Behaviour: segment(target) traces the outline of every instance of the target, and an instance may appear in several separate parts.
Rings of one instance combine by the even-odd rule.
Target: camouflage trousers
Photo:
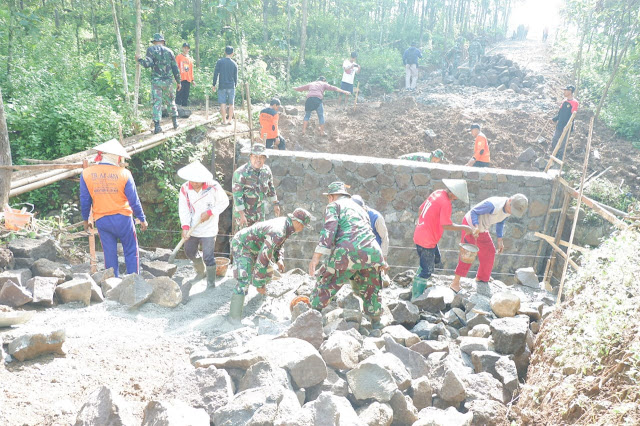
[[[152,82],[151,91],[152,111],[153,121],[160,121],[162,116],[162,109],[163,103],[167,103],[170,114],[173,118],[177,116],[177,107],[175,103],[175,90],[173,81],[158,81]]]
[[[249,285],[253,285],[257,288],[265,287],[269,280],[270,279],[259,279],[255,277],[256,272],[261,272],[263,276],[272,274],[273,270],[272,268],[262,271],[253,271],[256,267],[254,257],[248,253],[244,253],[240,244],[234,244],[235,240],[233,240],[231,249],[233,258],[234,272],[234,277],[237,282],[234,291],[237,294],[247,295],[249,289]]]
[[[357,270],[335,270],[322,265],[318,271],[318,277],[316,286],[312,292],[310,299],[312,308],[319,310],[327,306],[331,300],[344,284],[351,281],[354,293],[362,298],[364,302],[363,306],[366,314],[373,317],[379,316],[382,312],[381,297],[378,293],[382,287],[381,275],[377,268],[369,268]]]

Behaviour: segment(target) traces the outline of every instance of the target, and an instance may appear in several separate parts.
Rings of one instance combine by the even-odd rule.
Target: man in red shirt
[[[440,253],[437,245],[443,234],[444,230],[473,232],[471,226],[453,224],[451,219],[452,207],[452,200],[461,199],[465,204],[469,204],[467,185],[465,180],[449,179],[442,179],[447,189],[435,190],[421,206],[417,224],[414,233],[414,241],[419,256],[420,266],[412,283],[412,300],[423,294],[427,286],[427,281],[431,276],[434,270],[435,264],[440,263]]]

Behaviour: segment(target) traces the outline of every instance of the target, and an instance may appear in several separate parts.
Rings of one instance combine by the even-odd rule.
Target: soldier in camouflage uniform
[[[280,272],[284,272],[284,250],[283,246],[288,237],[294,233],[302,231],[310,222],[313,218],[309,212],[301,208],[296,208],[292,214],[257,223],[236,233],[231,242],[231,248],[234,264],[234,278],[238,281],[233,291],[230,309],[230,318],[241,320],[245,296],[248,292],[248,285],[253,284],[261,294],[266,294],[266,284],[271,281],[275,266]]]
[[[478,38],[477,38],[472,41],[469,47],[469,67],[472,71],[475,66],[480,60],[482,50],[482,46]]]
[[[155,33],[152,41],[153,45],[148,48],[144,59],[136,55],[136,59],[140,64],[146,68],[152,67],[151,84],[152,82],[151,93],[154,128],[154,134],[161,133],[160,121],[162,112],[163,98],[166,99],[170,109],[174,129],[178,128],[177,117],[177,107],[175,103],[175,91],[172,86],[172,76],[174,80],[175,78],[177,91],[180,91],[181,87],[180,75],[173,52],[165,46],[165,40],[161,34]]]
[[[275,216],[280,216],[279,203],[273,182],[273,177],[270,167],[264,164],[267,157],[265,145],[255,143],[250,153],[250,161],[236,170],[232,178],[232,189],[234,204],[233,217],[238,230],[256,223],[266,220],[266,199],[273,203]]]
[[[444,60],[444,75],[455,75],[460,64],[462,59],[463,53],[462,47],[458,41],[446,54]]]
[[[440,163],[444,158],[444,153],[441,149],[437,149],[432,152],[433,153],[417,152],[403,155],[399,157],[399,159],[415,161],[424,162],[436,163]]]
[[[382,286],[381,271],[388,269],[380,246],[373,233],[367,213],[352,200],[343,182],[334,182],[329,185],[327,195],[329,203],[325,212],[325,223],[320,235],[320,239],[309,265],[309,275],[314,276],[322,255],[329,255],[327,261],[318,270],[317,284],[310,297],[312,307],[319,310],[325,307],[345,283],[351,280],[354,293],[363,298],[365,313],[371,317],[373,323],[377,323],[382,310],[379,292]]]

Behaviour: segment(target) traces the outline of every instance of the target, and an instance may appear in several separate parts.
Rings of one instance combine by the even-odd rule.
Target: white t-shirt
[[[354,84],[355,74],[357,69],[358,68],[354,67],[350,69],[348,70],[350,71],[345,71],[343,72],[342,81],[343,82],[351,84]],[[348,57],[343,63],[343,71],[344,69],[345,68],[351,67],[354,65]]]

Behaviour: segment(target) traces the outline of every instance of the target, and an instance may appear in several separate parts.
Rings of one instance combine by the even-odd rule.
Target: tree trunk
[[[135,51],[136,57],[141,57],[141,29],[142,25],[141,20],[141,0],[136,0],[135,4],[136,8],[136,47]],[[137,120],[138,116],[139,91],[141,72],[141,67],[140,63],[136,61],[136,66],[135,79],[133,108],[134,116]]]
[[[194,0],[194,6],[195,28],[195,54],[196,66],[200,67],[200,32],[201,10],[201,0]]]
[[[9,0],[9,7],[10,11],[8,23],[8,46],[7,69],[7,80],[9,88],[11,87],[11,77],[13,57],[14,43],[14,26],[13,19],[15,15],[15,5],[14,0]]]
[[[300,49],[300,53],[299,64],[304,67],[305,59],[305,52],[307,40],[307,30],[308,8],[308,0],[302,0],[302,22],[301,26]]]
[[[287,0],[286,6],[287,8],[287,51],[286,74],[286,88],[289,88],[291,77],[290,79],[291,57],[291,13],[290,0]]]
[[[123,84],[124,91],[127,104],[130,103],[130,97],[128,89],[128,85],[126,69],[126,63],[124,51],[121,38],[118,20],[116,9],[115,0],[111,0],[113,18],[114,22],[114,27],[116,35],[120,60],[122,74]]]
[[[263,0],[263,8],[262,12],[263,18],[263,43],[267,43],[269,39],[268,22],[268,13],[269,1],[267,0]]]
[[[579,44],[579,48],[573,73],[572,79],[576,84],[576,91],[575,95],[576,97],[578,92],[580,88],[581,78],[581,70],[583,53],[584,41],[587,34],[588,28],[587,21],[586,23],[586,19],[583,26],[583,32],[582,32]]]
[[[7,126],[5,118],[1,89],[0,91],[0,165],[12,165],[11,151]],[[12,171],[8,169],[0,169],[0,208],[6,203],[8,202],[11,183],[11,177]]]
[[[99,62],[100,60],[100,50],[98,34],[97,26],[96,21],[95,1],[91,0],[91,23],[96,52],[96,58]]]

